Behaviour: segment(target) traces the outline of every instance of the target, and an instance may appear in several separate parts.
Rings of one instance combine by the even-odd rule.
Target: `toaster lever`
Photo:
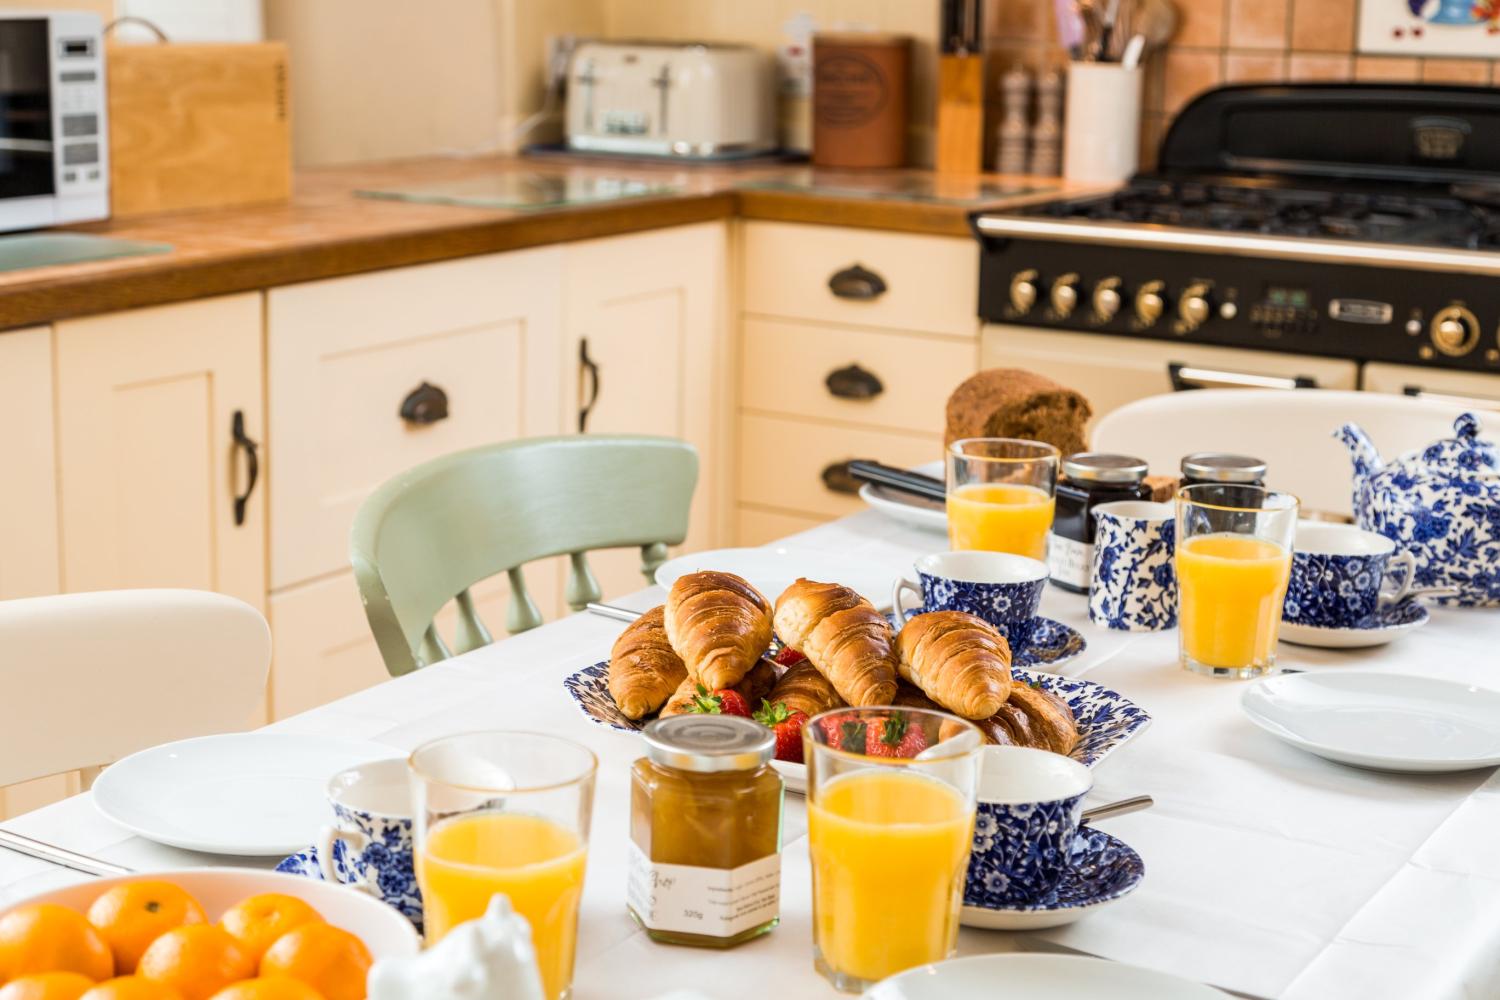
[[[841,298],[861,300],[874,300],[887,291],[888,286],[880,275],[857,264],[833,273],[828,282],[828,287],[834,295]]]

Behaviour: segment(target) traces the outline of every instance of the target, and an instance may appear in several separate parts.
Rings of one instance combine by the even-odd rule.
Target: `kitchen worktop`
[[[794,164],[693,165],[584,162],[565,157],[498,157],[429,159],[303,171],[297,175],[294,197],[283,203],[155,216],[70,227],[71,231],[172,246],[168,253],[0,272],[0,329],[387,268],[732,217],[741,217],[957,236],[967,236],[966,214],[977,209],[1052,197],[1072,189],[1056,178],[1004,177],[941,177],[929,171],[831,172]],[[464,190],[515,175],[588,189],[615,185],[648,193],[623,198],[526,208],[404,200],[389,193]],[[361,197],[356,192],[382,192],[384,197]]]

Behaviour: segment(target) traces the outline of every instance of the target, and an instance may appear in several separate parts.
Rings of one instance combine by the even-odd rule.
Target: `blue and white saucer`
[[[1078,655],[1086,649],[1086,640],[1080,632],[1061,622],[1049,618],[1037,616],[1030,644],[1019,649],[1012,649],[1012,667],[1050,671],[1056,666]],[[925,606],[907,610],[908,620],[926,612]]]
[[[424,932],[422,899],[413,874],[409,852],[390,852],[391,863],[377,873],[379,897],[399,911],[412,923],[419,934]],[[318,846],[314,845],[284,859],[276,866],[275,871],[301,876],[317,881],[326,881],[320,866]],[[343,840],[334,842],[334,869],[343,878],[352,879],[349,847]],[[404,858],[397,857],[397,853],[409,855]],[[372,845],[372,849],[381,849],[381,845]]]
[[[1280,639],[1294,644],[1330,648],[1359,648],[1383,645],[1427,623],[1430,616],[1427,607],[1418,600],[1409,599],[1380,608],[1351,627],[1321,627],[1282,621],[1280,628]]]
[[[975,928],[1005,930],[1034,930],[1060,926],[1077,921],[1123,898],[1135,889],[1145,877],[1144,862],[1129,845],[1105,832],[1086,826],[1080,828],[1072,844],[1069,866],[1058,886],[1040,900],[1023,906],[997,908],[963,905],[960,923]]]

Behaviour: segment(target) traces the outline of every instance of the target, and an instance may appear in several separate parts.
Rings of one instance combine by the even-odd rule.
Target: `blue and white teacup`
[[[414,871],[413,822],[407,760],[399,758],[358,765],[337,773],[327,785],[327,796],[335,817],[335,824],[322,828],[317,847],[319,866],[325,880],[348,885],[371,894],[398,909],[421,929],[422,902]]]
[[[1177,626],[1178,592],[1174,561],[1175,545],[1175,510],[1171,504],[1142,501],[1117,501],[1093,508],[1096,528],[1089,596],[1089,617],[1094,624],[1117,630],[1142,632],[1169,629]]]
[[[1415,561],[1411,552],[1396,550],[1395,542],[1385,536],[1347,524],[1300,520],[1297,524],[1289,586],[1283,608],[1283,619],[1297,624],[1327,628],[1354,628],[1382,607],[1395,604],[1407,596],[1415,581]]]
[[[1038,900],[1056,887],[1068,867],[1072,843],[1080,824],[1084,798],[1092,788],[1092,772],[1079,762],[1049,751],[1018,747],[995,746],[985,747],[978,791],[975,831],[964,894],[964,905],[994,909],[1024,905]]]
[[[924,611],[953,610],[966,612],[987,621],[1006,637],[1013,650],[1025,649],[1030,644],[1036,625],[1036,616],[1048,576],[1048,566],[1041,561],[1013,554],[984,551],[948,551],[930,554],[917,560],[914,567],[920,584],[900,578],[893,588],[892,605],[899,627],[903,627],[910,616],[902,601],[903,591],[920,594]]]

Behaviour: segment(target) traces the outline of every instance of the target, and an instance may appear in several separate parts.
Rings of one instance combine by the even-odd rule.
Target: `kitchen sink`
[[[119,239],[82,233],[43,232],[4,236],[0,236],[0,272],[40,267],[81,263],[150,254],[166,253],[172,250],[171,245]]]
[[[355,192],[358,196],[411,202],[505,209],[541,209],[674,193],[680,189],[675,185],[629,177],[603,176],[562,176],[538,173],[508,172],[406,189],[363,189]]]

